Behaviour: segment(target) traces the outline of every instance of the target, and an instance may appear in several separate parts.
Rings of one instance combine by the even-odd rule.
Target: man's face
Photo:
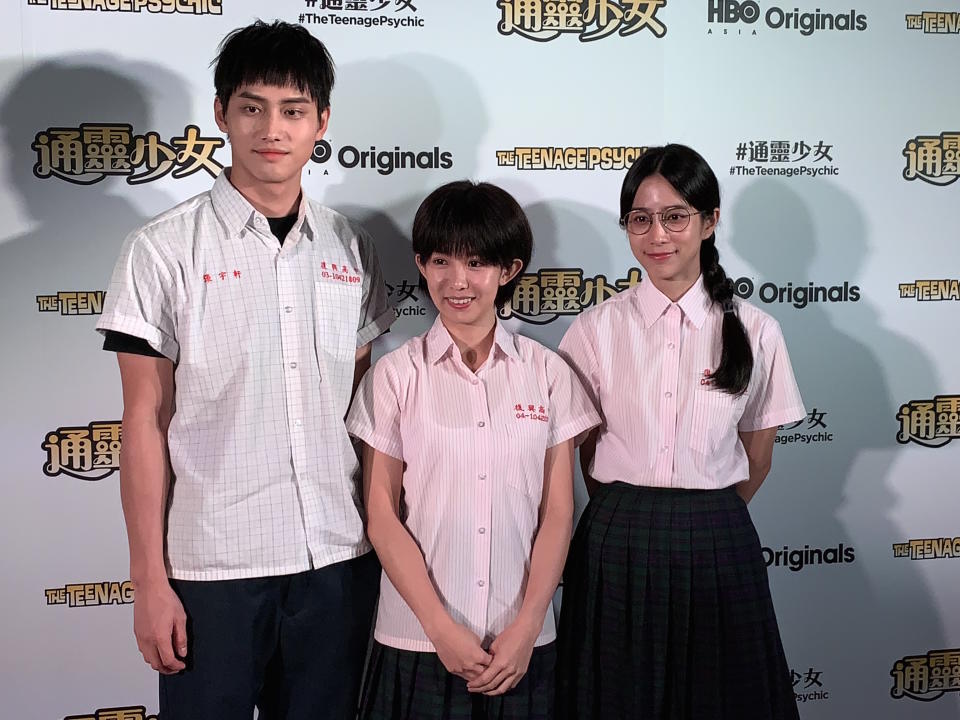
[[[215,116],[219,128],[228,135],[232,148],[232,162],[231,179],[236,185],[283,184],[295,181],[299,185],[301,171],[313,152],[315,142],[323,138],[329,117],[329,108],[318,114],[315,99],[300,91],[296,87],[253,84],[240,86],[231,97],[225,111],[219,99],[215,100]]]

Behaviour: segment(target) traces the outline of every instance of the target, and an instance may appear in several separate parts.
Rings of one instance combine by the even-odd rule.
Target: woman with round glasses
[[[646,280],[575,319],[559,348],[580,375],[604,419],[581,447],[581,465],[591,499],[576,530],[567,563],[558,642],[558,717],[579,720],[633,718],[648,720],[796,720],[798,715],[769,590],[760,544],[746,505],[769,472],[777,426],[804,418],[805,412],[778,323],[766,313],[733,297],[733,286],[718,261],[715,236],[720,204],[718,181],[702,156],[686,146],[669,145],[648,150],[628,171],[621,190],[621,221],[633,252],[646,272]]]

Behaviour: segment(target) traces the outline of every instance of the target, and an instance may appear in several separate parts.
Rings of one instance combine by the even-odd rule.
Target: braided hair
[[[621,217],[625,217],[632,207],[637,190],[644,180],[653,175],[661,175],[688,204],[705,216],[720,206],[719,182],[704,158],[692,148],[675,143],[664,146],[650,148],[632,164],[623,182],[620,200]],[[719,304],[723,310],[720,363],[711,376],[712,387],[732,395],[741,395],[749,384],[753,367],[753,356],[746,330],[738,315],[733,299],[734,285],[720,264],[714,231],[709,237],[702,241],[700,249],[700,266],[705,288],[713,303]]]

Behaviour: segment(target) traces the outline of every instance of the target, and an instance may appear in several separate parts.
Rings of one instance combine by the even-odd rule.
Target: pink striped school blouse
[[[498,322],[491,354],[474,375],[463,362],[451,337],[439,318],[430,330],[381,358],[364,377],[347,419],[348,431],[377,450],[404,461],[402,520],[422,551],[431,580],[450,615],[485,640],[493,639],[515,619],[524,597],[533,541],[537,532],[546,449],[594,428],[601,421],[575,374],[557,354],[530,339],[510,333]],[[377,642],[404,650],[435,651],[414,614],[384,573],[375,630]],[[555,640],[554,615],[548,611],[536,646]]]
[[[736,301],[739,315],[747,331],[754,357],[754,367],[747,391],[738,398],[711,388],[710,376],[719,362],[722,313],[720,306],[711,302],[701,279],[675,304],[647,280],[577,317],[565,335],[558,349],[580,375],[603,419],[590,474],[599,482],[621,481],[641,486],[713,489],[726,487],[748,478],[748,460],[737,431],[754,431],[800,420],[806,415],[778,322],[749,303]]]

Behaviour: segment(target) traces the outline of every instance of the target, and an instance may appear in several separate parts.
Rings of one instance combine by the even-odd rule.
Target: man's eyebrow
[[[281,99],[279,104],[309,104],[312,102],[308,97],[300,95]],[[249,91],[243,91],[237,94],[240,97],[261,102],[267,102],[267,98],[261,96]]]

